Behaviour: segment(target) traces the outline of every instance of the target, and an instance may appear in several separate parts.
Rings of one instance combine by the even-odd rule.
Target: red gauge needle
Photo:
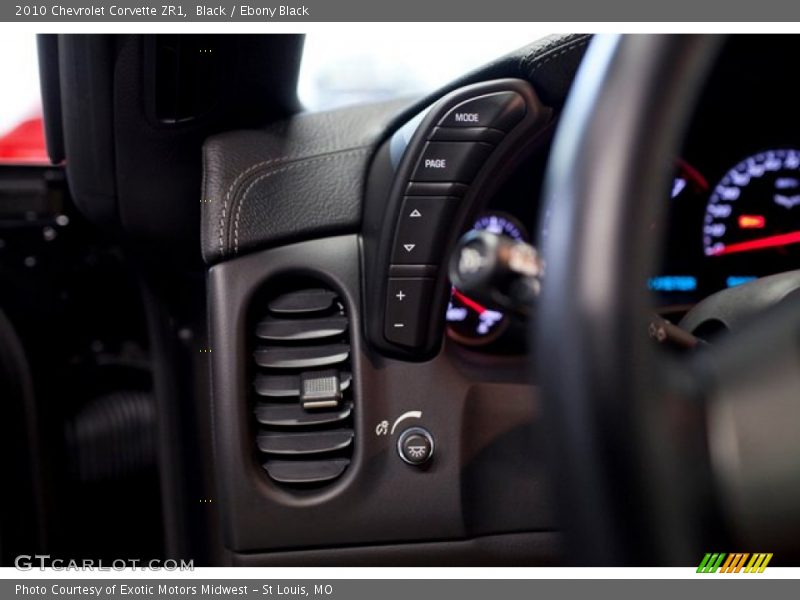
[[[463,304],[477,312],[478,314],[482,314],[488,310],[488,309],[480,304],[469,298],[454,288],[453,291],[453,296],[460,300]]]
[[[800,243],[800,231],[795,231],[790,233],[775,235],[732,244],[722,247],[712,253],[715,256],[751,251]]]

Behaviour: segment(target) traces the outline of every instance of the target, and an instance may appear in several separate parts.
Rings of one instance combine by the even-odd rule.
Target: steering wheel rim
[[[675,390],[674,381],[684,382],[659,361],[644,328],[631,325],[646,322],[649,305],[644,282],[656,263],[661,239],[658,228],[642,227],[641,223],[660,223],[670,171],[695,101],[722,39],[714,36],[599,36],[592,41],[574,83],[557,132],[546,173],[541,246],[546,266],[546,277],[533,326],[534,366],[541,386],[546,422],[556,467],[555,484],[566,532],[569,558],[583,565],[687,564],[719,528],[708,519],[713,501],[702,411],[690,387]]]

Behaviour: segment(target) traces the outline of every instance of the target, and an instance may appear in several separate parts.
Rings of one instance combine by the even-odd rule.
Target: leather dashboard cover
[[[202,240],[204,260],[210,264],[257,249],[290,241],[356,232],[360,225],[365,183],[371,158],[379,146],[396,128],[443,95],[463,85],[503,77],[516,77],[531,81],[543,101],[556,109],[562,105],[590,36],[583,35],[559,35],[542,39],[481,68],[421,100],[384,102],[317,113],[302,113],[259,130],[232,131],[210,137],[203,146]]]
[[[363,187],[372,150],[383,135],[391,121],[409,105],[408,101],[365,105],[318,113],[302,113],[261,130],[234,131],[213,136],[203,146],[203,256],[208,263],[240,254],[247,250],[285,241],[355,231],[360,223]]]

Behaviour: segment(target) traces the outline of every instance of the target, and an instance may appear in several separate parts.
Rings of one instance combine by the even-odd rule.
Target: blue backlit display
[[[757,279],[757,277],[753,276],[729,276],[726,280],[726,284],[728,288],[729,288],[741,285]]]
[[[650,278],[648,284],[649,289],[661,292],[688,292],[697,290],[697,280],[695,277],[686,275],[667,275]]]

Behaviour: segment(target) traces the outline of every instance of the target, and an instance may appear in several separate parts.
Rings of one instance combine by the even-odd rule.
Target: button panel
[[[413,181],[432,182],[453,182],[470,183],[484,163],[493,149],[492,145],[479,142],[427,142],[412,177]]]
[[[459,199],[435,197],[406,197],[403,202],[397,228],[392,257],[392,264],[440,264],[444,258],[442,254],[448,226],[458,207]]]
[[[389,278],[388,282],[385,315],[385,336],[388,341],[404,346],[415,347],[422,343],[427,329],[428,314],[433,286],[433,279],[421,278]]]
[[[369,271],[382,279],[379,296],[376,300],[383,309],[382,319],[370,318],[367,328],[377,347],[405,357],[435,351],[441,335],[446,304],[446,281],[447,242],[455,237],[466,216],[472,213],[470,187],[497,147],[503,145],[515,126],[531,128],[535,122],[543,123],[545,114],[526,81],[505,80],[469,86],[453,93],[410,122],[416,130],[404,127],[392,138],[390,148],[396,177],[400,178],[383,208],[389,207],[378,238],[377,268]]]

